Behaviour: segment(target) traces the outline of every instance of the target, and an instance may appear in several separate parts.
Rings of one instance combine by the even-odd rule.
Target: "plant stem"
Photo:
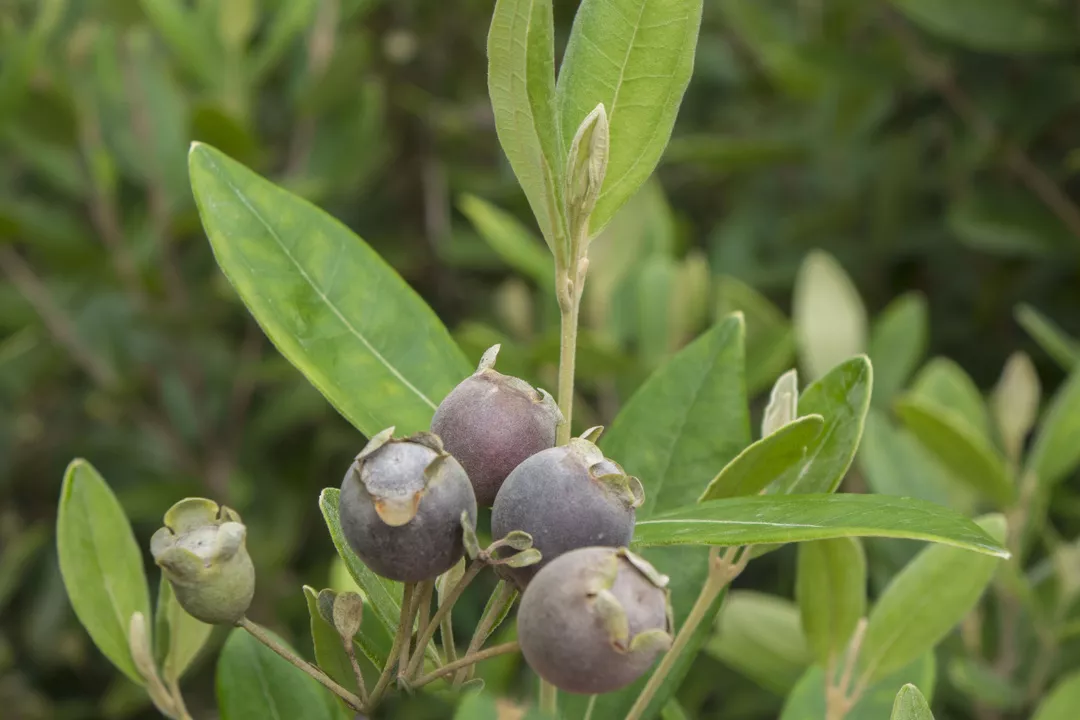
[[[242,617],[237,624],[248,632],[254,637],[287,661],[316,680],[343,700],[354,709],[360,711],[364,706],[359,697],[338,684],[318,668],[297,655],[280,643],[263,628],[246,617]]]
[[[422,686],[434,680],[486,659],[500,655],[517,652],[521,649],[517,640],[500,645],[495,646],[479,652],[467,655],[453,662],[436,669],[429,673],[418,678],[410,686],[415,689]]]
[[[404,619],[401,624],[404,629],[402,636],[402,641],[398,663],[398,681],[400,687],[407,678],[409,665],[411,661],[410,654],[410,647],[415,619],[419,608],[422,583],[407,583],[405,587],[409,597],[409,607],[407,613],[407,623]],[[422,663],[423,652],[417,652],[415,656],[421,658]],[[418,643],[417,649],[421,648]]]
[[[366,706],[368,701],[366,686],[361,668],[356,655],[354,643],[352,638],[342,636],[345,651],[349,659],[357,682],[358,694],[362,703]]]
[[[539,686],[540,702],[540,709],[543,714],[549,717],[556,717],[558,704],[558,690],[554,685],[541,678]]]
[[[369,707],[375,707],[378,703],[390,682],[395,661],[399,658],[407,633],[411,635],[414,610],[412,600],[415,584],[407,582],[404,586],[399,624],[391,650],[381,674],[369,698]]]
[[[571,298],[572,306],[561,311],[561,333],[558,390],[558,405],[564,419],[557,429],[557,444],[563,445],[569,442],[571,435],[574,392],[575,359],[578,329],[579,303]],[[573,294],[573,289],[567,292]]]
[[[826,677],[826,720],[842,720],[854,706],[865,690],[868,676],[864,676],[852,690],[851,686],[852,680],[858,657],[868,624],[867,618],[860,618],[848,645],[841,677],[837,683],[833,677]]]
[[[655,670],[627,715],[625,720],[639,720],[643,718],[653,698],[674,666],[680,655],[686,648],[709,609],[726,586],[739,575],[749,561],[751,555],[749,545],[736,563],[735,558],[738,553],[739,547],[729,547],[722,557],[718,557],[718,548],[712,548],[709,560],[709,572],[706,580],[693,607],[673,641],[672,645]]]
[[[474,632],[465,655],[477,653],[490,636],[493,628],[498,620],[509,606],[516,599],[517,591],[511,584],[504,581],[500,581],[495,591],[492,601],[486,609]],[[466,679],[469,673],[463,670],[458,673],[453,686],[458,689]]]
[[[587,706],[583,720],[591,720],[593,711],[597,701],[598,695],[595,694],[591,696]]]
[[[448,594],[422,633],[418,636],[417,647],[425,647],[431,640],[444,618],[448,618],[454,605],[468,585],[477,575],[486,563],[477,559],[471,563],[461,578]],[[411,675],[417,672],[422,663],[422,653],[417,653],[407,668],[407,673]]]
[[[431,612],[431,602],[435,587],[435,580],[421,582],[417,591],[419,600],[417,633],[418,639],[414,656],[406,671],[409,677],[415,674],[417,668],[421,667],[425,656],[421,649],[428,645],[423,638],[432,638],[438,626],[438,620],[432,623]]]

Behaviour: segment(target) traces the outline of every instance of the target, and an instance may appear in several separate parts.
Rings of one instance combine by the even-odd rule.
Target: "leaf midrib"
[[[275,230],[222,170],[212,154],[204,152],[205,157],[219,179],[262,226],[273,239],[281,251],[296,268],[299,273],[312,289],[341,322],[389,372],[432,409],[436,409],[437,405],[414,385],[375,348],[362,332],[353,326],[346,317],[313,280],[306,270],[291,253]]]

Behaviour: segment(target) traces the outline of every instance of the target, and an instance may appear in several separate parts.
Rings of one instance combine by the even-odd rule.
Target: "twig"
[[[474,632],[467,650],[466,655],[478,652],[489,637],[498,619],[507,609],[508,605],[513,603],[517,595],[516,589],[509,583],[504,580],[499,583],[495,595],[488,609],[481,618]],[[463,670],[457,674],[454,684],[454,688],[459,688],[469,673]]]
[[[341,698],[354,709],[359,711],[363,710],[364,706],[359,697],[337,683],[318,668],[298,656],[280,643],[263,628],[244,616],[237,624],[284,659],[319,682],[332,692]]]
[[[424,631],[418,635],[417,647],[427,647],[443,619],[448,616],[454,605],[460,597],[465,589],[477,575],[486,563],[480,560],[475,560],[469,566],[458,582],[446,596]],[[419,653],[412,660],[406,671],[407,675],[412,675],[419,670],[423,660],[423,655]]]
[[[995,143],[1001,147],[1006,167],[1010,170],[1052,211],[1074,236],[1080,239],[1080,210],[1065,193],[1024,151],[1021,147],[1004,136],[989,117],[983,113],[956,81],[950,73],[941,69],[920,45],[915,35],[906,24],[890,12],[887,16],[888,22],[908,53],[917,72],[932,84],[952,110],[974,129],[977,135],[985,141]]]
[[[452,663],[447,664],[427,674],[420,677],[409,686],[413,688],[418,688],[434,680],[481,661],[497,656],[519,651],[520,646],[517,640],[483,650],[479,652],[467,655]]]

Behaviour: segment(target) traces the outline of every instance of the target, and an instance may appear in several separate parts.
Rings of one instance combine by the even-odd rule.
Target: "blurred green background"
[[[557,313],[546,279],[550,271],[522,194],[497,144],[486,88],[485,39],[493,0],[0,0],[0,716],[18,718],[153,717],[144,698],[103,661],[70,611],[57,568],[52,529],[63,468],[75,455],[90,459],[114,487],[144,541],[176,498],[203,494],[238,508],[247,522],[260,582],[253,614],[303,645],[307,615],[300,584],[330,585],[333,550],[315,504],[319,489],[336,484],[363,440],[268,343],[216,268],[187,187],[186,152],[192,139],[210,143],[342,219],[385,256],[437,311],[473,359],[494,342],[505,343],[499,367],[551,388],[558,354]],[[901,344],[917,355],[948,355],[987,390],[1012,351],[1028,350],[1050,391],[1080,351],[1066,339],[1046,353],[1021,328],[1046,318],[1080,336],[1080,180],[1080,9],[1061,0],[707,0],[694,75],[658,176],[595,243],[580,350],[581,426],[606,423],[648,372],[721,313],[742,308],[748,315],[752,391],[759,392],[796,360],[798,344],[788,322],[796,274],[810,250],[823,249],[847,271],[872,318],[901,293],[928,312],[928,327]],[[774,718],[792,678],[764,688],[704,654],[681,698],[701,718]],[[755,564],[739,585],[791,597],[794,555],[785,549]],[[1080,495],[1075,481],[1055,494],[1051,518],[1068,538],[1080,530]],[[188,681],[189,705],[197,717],[212,717],[213,663],[204,661]],[[487,670],[489,689],[514,694],[523,683],[512,660]],[[555,1],[557,57],[577,3]],[[970,717],[962,691],[941,683],[950,717]],[[481,587],[454,619],[469,628],[482,608]],[[865,473],[855,472],[848,487],[865,487]]]

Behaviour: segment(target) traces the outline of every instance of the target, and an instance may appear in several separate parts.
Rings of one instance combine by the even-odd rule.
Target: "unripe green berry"
[[[524,593],[517,619],[518,636],[524,658],[536,673],[559,688],[572,693],[593,694],[611,692],[631,683],[647,671],[659,654],[670,647],[672,626],[666,579],[645,561],[623,548],[590,547],[574,550],[555,559],[537,574]]]
[[[177,600],[187,613],[201,621],[214,624],[236,623],[244,616],[253,598],[255,583],[255,571],[245,546],[246,529],[235,511],[204,498],[187,498],[177,503],[165,514],[164,525],[151,537],[151,553],[173,587]]]
[[[564,553],[583,547],[596,546],[622,547],[630,543],[633,533],[636,507],[643,501],[643,491],[637,479],[627,475],[616,463],[605,458],[597,446],[588,440],[574,438],[569,444],[542,451],[524,461],[509,476],[497,496],[492,513],[492,535],[498,539],[517,529],[531,535],[534,547],[540,551],[542,559],[538,564],[522,568],[498,568],[522,587],[545,565]]]
[[[433,578],[451,568],[463,556],[462,513],[474,526],[477,512],[475,499],[469,479],[460,464],[444,450],[438,437],[430,433],[421,433],[405,439],[392,439],[392,427],[372,439],[346,473],[341,489],[339,517],[343,534],[354,551],[377,574],[397,581],[416,582]]]
[[[440,436],[446,448],[464,467],[472,483],[478,504],[488,507],[492,504],[502,484],[511,471],[531,455],[554,446],[561,415],[551,396],[518,378],[501,374],[493,368],[499,348],[498,344],[486,352],[475,374],[465,379],[447,395],[435,412],[431,426],[432,432]]]

